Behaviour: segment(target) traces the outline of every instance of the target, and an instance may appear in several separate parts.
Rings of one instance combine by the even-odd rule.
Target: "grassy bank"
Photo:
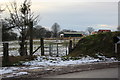
[[[106,56],[107,57],[115,57],[119,55],[115,54],[114,49],[113,37],[116,36],[120,36],[120,32],[108,32],[106,33],[101,33],[88,36],[83,38],[79,41],[77,45],[73,50],[69,56],[73,56],[74,57],[79,56],[83,56],[88,55],[92,57],[97,57],[97,54]],[[120,43],[118,46],[118,54],[120,54]]]

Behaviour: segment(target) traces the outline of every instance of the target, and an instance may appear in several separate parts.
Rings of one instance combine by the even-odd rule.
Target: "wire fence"
[[[64,56],[68,54],[68,50],[69,40],[44,40],[44,51],[45,55],[56,56]],[[20,56],[19,51],[20,45],[19,47],[19,42],[17,41],[8,41],[10,42],[6,42],[0,43],[0,57],[4,56],[3,55],[3,43],[8,43],[9,45],[9,49],[8,47],[9,51],[8,49],[9,53],[9,56]],[[40,45],[40,40],[34,40],[33,43],[33,51],[35,51]],[[41,49],[39,49],[33,54],[36,55],[41,55]],[[27,47],[27,52],[29,56],[29,43],[26,44],[28,44]]]

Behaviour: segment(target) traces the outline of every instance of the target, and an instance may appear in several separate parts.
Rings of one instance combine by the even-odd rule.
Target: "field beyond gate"
[[[44,42],[44,49],[45,55],[56,56],[66,56],[68,53],[69,39],[68,40],[64,39],[66,40],[61,40],[49,39],[45,39]],[[9,43],[9,56],[20,56],[19,53],[19,47],[20,49],[19,42],[17,41],[10,41],[5,43]],[[33,40],[33,53],[40,45],[40,40]],[[4,44],[0,43],[0,57],[4,56],[3,55],[3,45]],[[36,55],[41,55],[41,49],[39,49],[33,54]],[[29,55],[29,41],[27,41],[27,45],[28,43],[27,48],[27,52]]]

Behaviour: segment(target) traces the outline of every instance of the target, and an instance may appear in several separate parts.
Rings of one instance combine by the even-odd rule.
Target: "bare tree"
[[[53,33],[53,37],[58,37],[58,34],[60,30],[60,27],[58,23],[54,23],[51,28]]]
[[[35,17],[31,11],[30,6],[31,8],[31,1],[29,0],[25,0],[23,3],[23,5],[22,3],[18,9],[18,6],[16,2],[11,3],[11,9],[8,5],[7,8],[9,11],[10,15],[10,19],[7,19],[11,27],[9,28],[17,28],[20,32],[20,38],[19,36],[20,43],[19,41],[20,46],[20,50],[19,51],[21,56],[27,55],[27,43],[26,39],[30,37],[28,37],[29,35],[28,34],[31,24],[31,22],[37,22],[37,18],[38,16]]]
[[[9,28],[9,24],[5,23],[7,22],[3,20],[2,23],[2,39],[3,43],[4,41],[17,40],[17,33],[14,33],[12,29],[7,29]]]
[[[87,30],[89,34],[90,35],[94,30],[94,28],[92,27],[88,27]]]

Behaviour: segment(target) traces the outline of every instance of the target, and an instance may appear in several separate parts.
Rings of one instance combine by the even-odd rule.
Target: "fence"
[[[73,44],[72,40],[46,40],[40,39],[42,40],[34,40],[33,43],[33,49],[34,55],[43,55],[54,56],[58,57],[59,56],[65,56],[69,54],[72,50],[73,49],[73,45],[71,44]],[[9,64],[9,62],[8,57],[11,56],[20,56],[19,53],[19,47],[20,49],[19,42],[17,41],[13,41],[9,42],[6,42],[0,43],[0,60],[3,56],[3,63],[4,63],[8,62]],[[29,53],[29,49],[31,47],[27,46],[27,53]],[[29,55],[31,54],[27,54]]]
[[[44,52],[44,55],[57,56],[64,56],[68,54],[68,48],[69,40],[44,40],[44,48],[43,50],[41,46],[41,50],[40,48],[35,54],[41,55],[39,53],[41,52],[42,55]],[[36,49],[39,45],[34,45],[34,49],[35,51],[35,47]],[[37,44],[42,42],[37,42],[37,40],[35,44],[37,43]],[[42,50],[44,51],[41,51]],[[43,52],[43,53],[42,54],[42,52]]]
[[[72,46],[74,39],[73,41],[71,40],[46,40],[40,39],[42,40],[34,40],[33,43],[33,49],[34,55],[40,56],[38,55],[54,56],[52,57],[56,56],[54,57],[64,56],[68,55],[72,50],[74,46],[73,44]],[[20,56],[19,53],[19,47],[20,49],[19,42],[17,41],[13,41],[9,42],[4,42],[0,43],[0,59],[1,61],[0,66],[5,65],[8,63],[9,63],[9,56]],[[27,53],[31,52],[29,51],[30,47],[28,45],[27,48]],[[30,55],[29,53],[28,55]],[[3,61],[2,59],[3,57]]]
[[[61,43],[63,42],[53,42],[55,43],[50,43],[46,46],[45,47],[45,53],[48,53],[48,55],[53,56],[58,56],[56,57],[60,56],[64,56],[68,55],[68,43],[67,42]]]
[[[45,55],[56,56],[66,56],[69,52],[69,48],[68,50],[69,44],[69,40],[44,40],[44,53]],[[19,53],[19,47],[20,49],[19,42],[17,41],[9,41],[11,42],[6,42],[4,43],[8,43],[9,47],[8,49],[9,55],[10,56],[20,56]],[[33,51],[35,51],[40,45],[40,40],[34,40],[33,43]],[[4,56],[3,55],[3,43],[0,43],[0,57]],[[41,54],[41,49],[39,49],[33,54],[36,55],[41,55],[42,53]],[[27,47],[27,51],[29,54],[29,44]]]

